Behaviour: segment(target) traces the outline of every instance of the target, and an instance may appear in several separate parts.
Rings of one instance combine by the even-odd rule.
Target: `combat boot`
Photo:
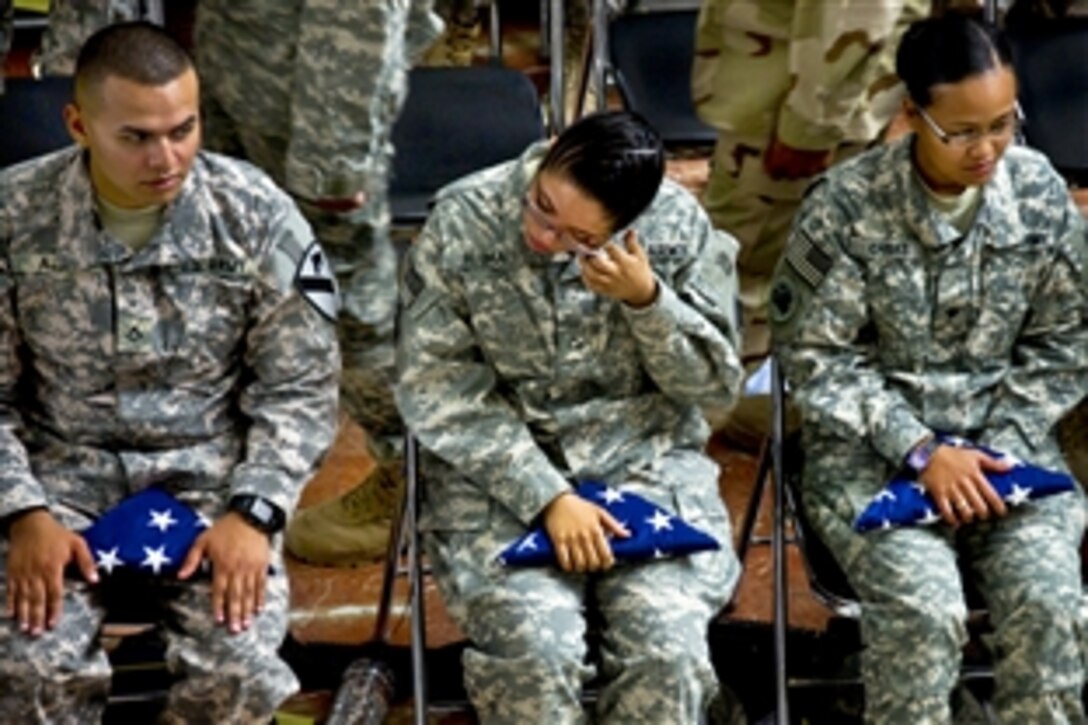
[[[289,522],[285,536],[285,547],[292,556],[311,564],[334,567],[350,567],[381,560],[386,554],[394,516],[399,509],[404,490],[404,477],[399,461],[376,465],[360,484],[338,497],[298,511]]]
[[[471,24],[461,23],[451,19],[447,24],[446,29],[443,33],[427,51],[421,63],[426,66],[443,67],[464,67],[472,65],[477,43],[480,33],[480,24],[476,22]]]

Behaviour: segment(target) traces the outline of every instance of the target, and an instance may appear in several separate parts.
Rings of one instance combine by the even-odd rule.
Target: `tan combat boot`
[[[480,35],[480,24],[464,24],[451,20],[447,24],[445,31],[426,52],[422,60],[422,65],[437,67],[464,67],[472,65],[478,39]]]
[[[311,564],[335,567],[352,567],[383,559],[387,551],[392,525],[392,519],[399,507],[404,491],[404,479],[400,463],[391,463],[376,465],[360,484],[338,497],[298,511],[289,522],[285,535],[285,547],[292,556]]]

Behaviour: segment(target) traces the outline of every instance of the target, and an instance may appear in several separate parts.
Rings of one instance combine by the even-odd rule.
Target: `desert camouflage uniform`
[[[693,197],[668,180],[635,226],[658,277],[660,296],[649,308],[635,310],[589,291],[580,279],[578,263],[568,255],[540,256],[526,248],[522,234],[523,199],[546,146],[537,144],[520,159],[473,175],[444,189],[420,239],[409,252],[404,281],[396,400],[405,420],[432,455],[426,461],[422,527],[446,604],[474,643],[464,658],[466,686],[483,722],[508,723],[582,721],[578,692],[593,670],[584,664],[585,602],[590,596],[605,619],[600,717],[613,722],[694,722],[717,686],[706,643],[707,622],[727,600],[739,575],[727,516],[718,492],[718,467],[704,453],[708,430],[697,405],[708,400],[728,404],[734,397],[742,374],[736,352],[734,242],[713,228]],[[505,569],[494,561],[502,547],[527,530],[553,498],[584,477],[627,486],[713,533],[724,549],[645,565],[619,565],[608,573],[586,576],[551,568]]]
[[[69,148],[9,170],[0,179],[0,518],[34,506],[45,506],[66,526],[79,528],[126,495],[153,484],[162,486],[213,519],[223,513],[229,496],[253,493],[291,512],[300,490],[331,441],[335,425],[338,357],[334,326],[298,292],[294,279],[321,251],[291,200],[248,164],[200,153],[179,197],[165,210],[162,225],[146,246],[136,253],[101,230],[82,153]],[[180,587],[169,604],[167,665],[183,679],[170,692],[168,711],[189,722],[266,722],[278,704],[297,689],[296,677],[275,654],[286,632],[287,580],[276,554],[266,607],[252,630],[235,636],[213,622],[208,581]],[[21,634],[12,620],[0,619],[0,712],[12,722],[94,723],[100,717],[109,685],[109,665],[96,640],[104,614],[93,588],[68,580],[61,624],[38,639]],[[7,537],[0,553],[0,580],[6,581]]]
[[[783,249],[800,199],[812,179],[772,180],[763,169],[762,157],[773,136],[792,148],[814,151],[828,150],[843,158],[875,140],[897,111],[902,93],[894,68],[894,54],[900,37],[910,23],[927,15],[931,0],[705,0],[699,16],[693,72],[693,98],[699,117],[719,130],[710,178],[702,201],[715,225],[737,237],[742,247],[738,261],[745,326],[745,355],[766,353],[765,326],[767,296],[774,267]]]
[[[1065,469],[1054,431],[1056,422],[1084,396],[1088,380],[1084,226],[1063,182],[1039,153],[1012,146],[988,184],[974,225],[963,236],[931,208],[912,168],[910,137],[834,168],[805,200],[771,292],[771,316],[776,346],[802,414],[806,461],[803,496],[816,528],[834,551],[862,600],[863,671],[870,722],[948,723],[948,696],[956,681],[965,631],[965,603],[956,561],[976,581],[994,623],[995,703],[1001,723],[1083,723],[1081,692],[1084,679],[1079,548],[1085,524],[1082,491],[1050,497],[1010,511],[1005,518],[954,529],[944,524],[857,534],[852,520],[902,463],[911,446],[933,431],[952,432],[1050,468]]]
[[[437,36],[442,23],[431,10],[431,0],[370,0],[348,3],[331,0],[298,0],[270,3],[259,0],[202,0],[197,9],[196,45],[205,115],[205,145],[211,149],[245,157],[258,165],[296,198],[335,266],[343,297],[339,331],[344,363],[341,399],[348,411],[375,438],[400,434],[400,425],[391,394],[393,371],[393,321],[396,302],[396,258],[389,236],[388,179],[392,157],[391,128],[405,98],[409,65]],[[323,212],[305,200],[351,197],[362,190],[368,196],[364,208],[346,215]]]

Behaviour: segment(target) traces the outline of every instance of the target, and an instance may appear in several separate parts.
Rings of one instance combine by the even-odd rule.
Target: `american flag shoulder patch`
[[[818,287],[833,266],[833,259],[828,253],[812,242],[808,236],[802,233],[794,236],[788,243],[785,255],[786,261],[799,277],[809,284],[813,288]]]

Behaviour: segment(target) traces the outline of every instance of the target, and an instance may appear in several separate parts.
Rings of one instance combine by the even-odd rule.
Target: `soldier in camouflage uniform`
[[[266,723],[279,703],[297,689],[296,677],[276,653],[287,630],[287,580],[272,537],[333,438],[339,361],[334,323],[336,290],[320,248],[292,200],[250,165],[199,151],[198,89],[195,70],[185,51],[154,26],[141,23],[113,26],[90,38],[78,62],[76,100],[65,115],[79,145],[14,167],[0,175],[0,380],[0,582],[7,600],[0,626],[0,712],[12,722],[90,723],[100,720],[110,683],[109,664],[97,640],[104,615],[92,554],[76,531],[129,494],[155,484],[174,494],[212,520],[166,590],[167,666],[182,679],[170,690],[166,722]],[[191,578],[203,559],[211,564],[211,579]],[[66,563],[80,573],[62,580]],[[271,513],[262,521],[253,504]]]
[[[971,20],[951,16],[917,23],[905,34],[896,64],[911,96],[904,104],[913,135],[841,164],[810,192],[802,207],[771,291],[774,342],[802,414],[806,457],[802,496],[815,528],[835,553],[861,599],[867,720],[880,723],[949,723],[949,694],[956,682],[966,633],[966,610],[958,564],[979,586],[994,626],[995,706],[1001,723],[1083,723],[1084,638],[1079,551],[1085,520],[1081,489],[1008,510],[983,475],[1007,466],[979,452],[934,444],[935,432],[956,434],[1052,469],[1066,470],[1054,433],[1056,422],[1082,398],[1088,385],[1088,341],[1085,228],[1062,180],[1040,154],[1012,144],[1017,126],[1016,87],[1007,43]],[[858,534],[852,521],[894,473],[912,469],[936,501],[943,523]]]
[[[473,642],[464,657],[466,687],[483,723],[582,722],[578,691],[593,671],[584,661],[586,596],[592,597],[604,619],[601,671],[605,679],[596,712],[603,722],[696,722],[717,688],[705,638],[708,621],[728,599],[739,573],[726,512],[718,493],[718,467],[703,453],[708,434],[699,404],[732,402],[742,375],[736,351],[734,241],[712,227],[693,196],[662,177],[664,157],[658,137],[642,120],[624,112],[590,116],[567,130],[552,146],[534,145],[521,158],[465,178],[441,190],[435,209],[406,260],[396,390],[398,407],[426,450],[423,515],[428,553],[448,608]],[[723,550],[642,564],[613,564],[605,536],[624,534],[621,526],[602,509],[572,494],[572,482],[586,477],[628,487],[714,534]],[[557,547],[560,568],[506,569],[495,561],[503,547],[540,521]]]
[[[344,363],[341,394],[343,406],[367,431],[378,464],[366,481],[344,496],[303,512],[291,522],[286,541],[289,551],[314,564],[345,565],[380,557],[385,550],[393,507],[400,494],[400,466],[394,455],[402,430],[392,399],[393,359],[393,320],[396,303],[396,257],[389,235],[388,180],[392,156],[391,128],[406,96],[409,64],[436,38],[442,23],[431,10],[431,0],[373,0],[351,3],[315,0],[270,3],[259,0],[202,0],[197,9],[196,48],[204,95],[207,147],[249,159],[263,169],[295,198],[333,261],[344,299],[339,331]]]

